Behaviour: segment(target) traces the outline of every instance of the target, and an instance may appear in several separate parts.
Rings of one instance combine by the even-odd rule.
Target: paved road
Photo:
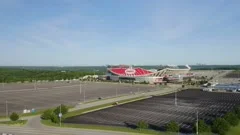
[[[0,126],[0,134],[1,132],[6,133],[11,133],[17,135],[65,135],[129,135],[130,133],[117,132],[105,131],[87,130],[83,129],[63,128],[53,127],[49,127],[45,126],[40,123],[40,116],[35,116],[33,117],[29,117],[25,118],[28,119],[28,123],[24,126],[20,127],[14,126]],[[80,104],[71,110],[72,111],[80,109],[88,108],[90,107],[108,103],[116,102],[122,100],[129,99],[142,96],[142,95],[149,96],[162,94],[169,93],[174,91],[179,87],[177,86],[171,86],[173,87],[158,90],[158,91],[149,92],[142,94],[144,93],[140,93],[133,95],[125,96],[117,98],[114,98],[103,100],[96,102],[92,102],[84,104]]]

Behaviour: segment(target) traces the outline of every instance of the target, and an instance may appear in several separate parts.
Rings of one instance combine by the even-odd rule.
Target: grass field
[[[230,129],[227,133],[227,135],[240,135],[240,123],[239,125],[235,127],[231,127]]]
[[[4,121],[0,122],[0,124],[7,125],[15,125],[13,126],[17,125],[15,126],[21,126],[26,124],[27,122],[27,120],[19,120],[17,121]]]
[[[62,125],[61,123],[61,127],[68,128],[74,128],[89,129],[100,130],[115,131],[132,133],[139,134],[141,133],[142,134],[160,135],[164,135],[164,133],[151,130],[138,130],[129,128],[121,127],[105,126],[94,125],[90,125],[74,124],[67,124],[63,123]],[[59,124],[52,123],[51,121],[47,120],[41,120],[42,124],[50,126],[59,127]]]

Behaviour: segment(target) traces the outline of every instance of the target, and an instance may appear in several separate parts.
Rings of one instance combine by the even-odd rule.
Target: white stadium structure
[[[193,75],[194,74],[190,73],[191,67],[187,65],[186,64],[186,68],[182,69],[181,69],[177,67],[172,67],[168,66],[162,69],[158,70],[147,70],[139,67],[135,67],[123,65],[119,65],[117,66],[108,66],[107,69],[107,76],[108,80],[118,81],[127,80],[131,80],[137,82],[146,82],[152,84],[162,83],[166,80],[167,80],[171,82],[181,82],[184,78],[188,77],[192,77]]]

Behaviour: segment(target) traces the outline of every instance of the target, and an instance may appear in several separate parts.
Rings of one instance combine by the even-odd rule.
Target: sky
[[[0,66],[99,66],[109,64],[149,65],[172,64],[176,65],[201,63],[206,64],[240,64],[240,0],[0,0]]]

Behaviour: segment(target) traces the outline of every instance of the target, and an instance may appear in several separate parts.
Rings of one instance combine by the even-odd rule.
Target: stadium
[[[186,65],[186,68],[182,68],[170,66],[166,66],[162,68],[155,70],[149,70],[138,67],[129,66],[125,65],[120,65],[116,66],[107,66],[107,70],[106,77],[107,75],[107,80],[117,81],[121,82],[122,81],[130,81],[139,82],[137,83],[145,82],[151,84],[159,84],[163,83],[167,81],[172,82],[180,82],[189,77],[193,77],[193,73],[190,72],[191,68],[190,66]]]

